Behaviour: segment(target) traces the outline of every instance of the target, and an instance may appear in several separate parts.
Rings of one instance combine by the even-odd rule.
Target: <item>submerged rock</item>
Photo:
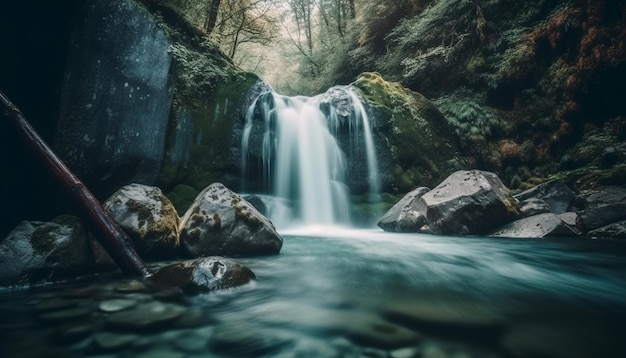
[[[105,202],[104,207],[132,240],[135,248],[143,259],[172,259],[177,257],[179,244],[178,230],[179,218],[175,208],[170,201],[159,188],[138,184],[131,184],[121,188],[116,192]]]
[[[92,272],[94,268],[93,255],[87,235],[82,223],[77,217],[62,215],[49,222],[29,221],[23,221],[0,242],[0,286],[30,284],[52,280],[72,278],[87,272]]]
[[[518,215],[518,201],[512,197],[510,192],[494,173],[476,170],[471,171],[458,171],[452,174],[434,189],[424,194],[421,198],[426,208],[426,217],[429,228],[433,233],[444,234],[484,234],[503,224],[512,220]]]
[[[116,312],[107,317],[105,324],[111,328],[126,331],[141,332],[152,331],[158,329],[167,328],[171,324],[183,316],[187,310],[185,307],[173,304],[154,302],[139,305],[132,309]]]
[[[378,222],[378,226],[385,231],[390,232],[419,232],[422,227],[426,224],[426,209],[420,198],[431,189],[424,187],[420,187],[407,194],[386,213]]]
[[[247,267],[231,260],[220,257],[211,257],[181,262],[163,267],[151,277],[151,281],[158,286],[175,287],[180,287],[183,291],[192,293],[237,287],[248,283],[256,278],[255,274]]]
[[[282,246],[283,239],[276,231],[274,225],[257,211],[252,205],[220,183],[214,183],[202,191],[188,210],[182,219],[180,236],[181,244],[190,256],[195,257],[218,255],[229,256],[278,254]]]
[[[504,226],[489,235],[493,237],[528,238],[561,237],[575,237],[579,235],[578,231],[567,224],[558,216],[552,213],[543,213],[518,220]]]
[[[585,209],[579,213],[577,220],[577,226],[584,232],[595,230],[612,223],[618,222],[626,219],[626,189],[619,187],[610,186],[602,188],[586,197],[585,202],[586,202]]]

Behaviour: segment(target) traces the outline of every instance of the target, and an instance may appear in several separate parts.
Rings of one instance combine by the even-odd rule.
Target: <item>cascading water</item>
[[[368,173],[369,193],[378,193],[380,184],[371,126],[363,104],[351,86],[337,86],[322,95],[314,97],[289,97],[280,95],[272,91],[261,94],[249,109],[242,137],[242,165],[244,177],[262,182],[262,190],[272,195],[264,200],[268,209],[267,216],[281,229],[295,224],[320,225],[349,224],[349,189],[346,182],[348,174],[348,160],[366,161]],[[348,158],[338,143],[337,137],[348,130]],[[256,146],[256,155],[251,154],[252,146]]]

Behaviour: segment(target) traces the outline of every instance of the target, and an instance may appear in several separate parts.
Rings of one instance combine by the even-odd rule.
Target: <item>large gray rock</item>
[[[426,224],[426,208],[420,198],[431,189],[424,187],[420,187],[405,195],[402,199],[383,215],[377,225],[386,232],[419,232],[422,227]]]
[[[252,205],[220,183],[213,183],[201,192],[183,217],[181,223],[180,241],[183,247],[192,257],[211,256],[215,255],[226,256],[259,255],[278,254],[282,246],[283,239],[276,231],[273,224],[256,210]]]
[[[86,1],[72,37],[60,99],[60,112],[55,143],[56,151],[76,174],[90,186],[109,193],[120,186],[131,182],[152,183],[156,179],[163,161],[167,127],[172,98],[170,78],[171,52],[171,43],[164,31],[160,29],[152,16],[133,0]]]
[[[86,232],[80,220],[75,217],[63,215],[56,218],[52,222],[23,221],[9,233],[9,235],[0,242],[0,286],[25,285],[54,280],[71,278],[94,269],[93,256]]]
[[[578,232],[573,228],[565,223],[563,220],[553,213],[545,213],[521,219],[505,225],[489,235],[493,237],[526,238],[563,237],[574,237],[578,236]]]
[[[584,232],[588,232],[618,221],[626,220],[626,189],[619,187],[605,187],[591,194],[585,198],[585,210],[579,212],[577,220],[577,226]]]
[[[155,274],[151,276],[151,281],[157,285],[168,287],[178,287],[184,291],[190,293],[230,288],[240,286],[250,282],[256,278],[255,274],[247,267],[234,261],[219,257],[209,257],[181,262],[166,266],[160,269]]]
[[[476,170],[470,171],[458,171],[452,174],[436,187],[422,196],[422,200],[426,208],[428,226],[433,233],[444,234],[485,234],[502,225],[515,219],[518,214],[518,203],[501,181],[494,173]]]
[[[132,240],[135,248],[143,259],[172,259],[178,257],[179,240],[178,233],[179,217],[172,203],[162,192],[159,188],[140,184],[131,184],[121,188],[116,192],[104,203],[104,207]]]
[[[587,233],[587,237],[591,239],[607,239],[626,240],[626,219],[625,221],[621,221],[610,224],[591,231]]]
[[[554,214],[561,214],[569,211],[570,207],[574,202],[576,198],[576,194],[562,181],[557,180],[544,183],[513,196],[520,202],[520,206],[522,209],[525,207],[534,209],[531,215],[539,214],[536,212],[537,206],[532,204],[543,202],[545,206],[546,212],[550,212]]]

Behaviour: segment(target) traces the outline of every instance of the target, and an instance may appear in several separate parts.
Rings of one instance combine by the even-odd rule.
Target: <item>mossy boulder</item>
[[[7,237],[0,241],[0,286],[28,285],[70,279],[86,273],[95,271],[94,252],[86,231],[82,223],[77,217],[62,215],[49,222],[31,221],[23,221],[11,231]]]
[[[409,90],[398,83],[386,81],[378,73],[362,73],[352,85],[360,90],[369,114],[372,119],[381,175],[383,191],[394,192],[407,192],[419,185],[434,186],[448,175],[464,166],[464,161],[459,154],[457,141],[451,128],[442,114],[433,103],[421,94]]]
[[[138,184],[130,184],[119,189],[104,203],[104,207],[127,234],[131,239],[136,250],[141,257],[147,260],[174,259],[178,257],[179,239],[178,227],[179,219],[177,212],[170,200],[165,196],[159,188]]]
[[[284,239],[276,231],[274,225],[251,205],[239,195],[233,192],[220,183],[214,183],[203,190],[182,218],[180,238],[183,248],[187,255],[192,257],[221,256],[250,256],[279,254]]]

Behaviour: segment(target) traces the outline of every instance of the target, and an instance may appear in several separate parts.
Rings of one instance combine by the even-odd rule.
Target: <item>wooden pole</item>
[[[84,217],[95,230],[98,240],[124,273],[129,275],[148,276],[149,272],[143,261],[135,251],[129,238],[114,220],[110,217],[101,204],[88,189],[53,152],[24,117],[21,111],[0,90],[0,100],[2,107],[2,115],[10,120],[21,139],[52,175],[60,184],[65,192],[82,211]]]

